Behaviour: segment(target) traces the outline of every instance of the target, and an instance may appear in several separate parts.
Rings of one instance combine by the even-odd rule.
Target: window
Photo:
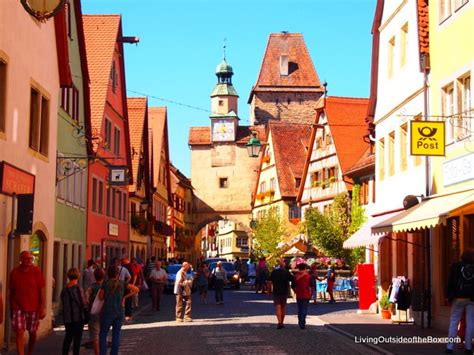
[[[103,213],[103,195],[104,185],[103,181],[99,181],[98,188],[99,188],[98,195],[98,208],[97,212],[101,214]]]
[[[289,207],[289,220],[296,219],[301,219],[301,207],[300,207],[296,204],[291,204]]]
[[[403,67],[406,63],[407,52],[408,46],[408,23],[406,23],[402,26],[400,36],[400,67]]]
[[[70,87],[62,87],[61,90],[60,106],[71,118],[77,122],[79,121],[79,90],[74,86]]]
[[[248,247],[248,238],[246,237],[237,237],[236,240],[236,246],[240,248],[244,247]]]
[[[295,188],[299,188],[301,184],[301,178],[295,178]]]
[[[34,88],[31,88],[30,103],[30,118],[29,141],[29,147],[45,156],[48,155],[49,131],[49,100],[43,96],[40,92]]]
[[[326,146],[330,145],[331,143],[332,145],[332,136],[329,134],[327,134],[326,137]]]
[[[455,83],[451,83],[442,88],[442,114],[446,121],[447,139],[448,143],[464,138],[470,134],[472,117],[471,80],[470,73],[457,79]]]
[[[367,180],[363,180],[360,184],[359,197],[359,201],[361,205],[367,205],[369,202],[369,181]]]
[[[387,71],[388,77],[389,78],[391,78],[393,76],[394,70],[394,66],[395,46],[395,37],[393,37],[389,40],[388,45],[388,56],[387,67],[388,73]]]
[[[122,219],[122,195],[121,191],[118,190],[117,192],[118,198],[118,219]]]
[[[122,220],[126,221],[127,219],[127,193],[123,193],[123,197],[122,202],[123,206],[122,207]]]
[[[71,8],[71,4],[68,0],[65,5],[66,16],[66,20],[67,24],[66,23],[67,29],[67,34],[70,39],[72,39],[72,33],[71,28],[72,30],[71,14],[72,10]]]
[[[394,150],[395,144],[395,132],[391,132],[389,135],[388,145],[388,154],[389,176],[394,175],[395,171],[395,148]]]
[[[7,72],[7,66],[5,62],[0,58],[0,132],[5,132],[6,118],[6,114],[5,110],[6,106],[6,87],[7,81],[6,83],[7,76],[6,78]]]
[[[224,101],[223,100],[219,100],[218,103],[219,106],[224,106]]]
[[[407,124],[403,124],[400,128],[400,170],[403,171],[407,169]]]
[[[107,185],[106,190],[106,214],[107,216],[111,216],[111,196],[112,190],[109,185],[108,187]]]
[[[266,182],[264,181],[260,183],[260,192],[265,192],[266,190]]]
[[[120,131],[116,126],[114,129],[114,153],[116,156],[120,156]]]
[[[451,15],[452,11],[451,6],[451,1],[453,0],[440,0],[439,4],[440,8],[439,9],[440,19],[440,23],[442,22]]]
[[[97,188],[98,182],[96,178],[93,178],[92,181],[92,210],[93,212],[97,212]]]
[[[112,200],[111,211],[111,217],[115,218],[116,216],[116,212],[117,208],[116,203],[116,191],[115,189],[111,189]]]
[[[422,157],[420,156],[415,156],[414,161],[415,166],[419,166],[422,162]],[[414,117],[414,120],[417,121],[421,121],[422,119],[422,114],[420,113]]]
[[[379,140],[378,149],[378,169],[379,179],[382,180],[384,179],[385,171],[384,167],[385,161],[384,162],[385,148],[385,142],[383,138]]]
[[[112,124],[110,120],[109,119],[105,119],[105,125],[104,144],[104,148],[106,149],[110,149],[111,145],[111,141],[112,137],[111,138],[112,132]]]
[[[269,187],[270,191],[275,191],[276,187],[276,180],[275,178],[271,178],[270,181],[270,185]]]
[[[118,73],[117,73],[115,60],[113,60],[112,65],[110,76],[112,88],[113,93],[116,93],[116,89],[118,85]]]
[[[228,178],[226,177],[224,178],[219,178],[219,187],[222,188],[228,188]]]

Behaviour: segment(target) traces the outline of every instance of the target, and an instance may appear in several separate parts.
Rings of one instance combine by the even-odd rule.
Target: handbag
[[[99,290],[96,295],[91,307],[90,314],[93,315],[99,315],[102,310],[104,304],[104,300],[100,300],[99,296],[100,290]]]

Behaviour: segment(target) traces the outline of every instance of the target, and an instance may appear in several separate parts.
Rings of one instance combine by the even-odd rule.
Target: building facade
[[[83,16],[86,42],[87,59],[91,81],[91,109],[92,137],[94,153],[94,159],[89,165],[88,198],[87,243],[87,258],[100,259],[108,265],[114,257],[121,257],[129,252],[129,240],[128,185],[133,183],[130,149],[124,63],[123,39],[120,15],[87,15]]]
[[[55,203],[56,160],[59,95],[60,91],[59,63],[57,54],[55,26],[53,21],[41,23],[26,13],[20,2],[9,0],[0,2],[0,21],[4,30],[0,31],[0,176],[1,183],[0,194],[0,291],[5,302],[8,300],[7,279],[10,270],[19,264],[19,253],[24,250],[30,250],[34,255],[36,264],[41,268],[46,280],[46,317],[40,324],[39,337],[51,331],[52,318],[53,262],[55,223],[54,217]],[[29,195],[28,211],[33,206],[32,223],[23,224],[24,218],[18,218],[12,206],[14,192],[17,195]],[[0,348],[9,341],[6,337],[10,316],[5,312],[4,317],[5,321],[0,326]],[[15,224],[17,232],[13,239],[9,237]],[[26,199],[22,199],[20,210],[24,209]],[[42,60],[24,60],[33,56]],[[20,37],[21,41],[13,40]]]

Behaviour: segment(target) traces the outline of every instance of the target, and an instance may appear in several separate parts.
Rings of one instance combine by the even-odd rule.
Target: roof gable
[[[145,154],[144,138],[145,134],[145,124],[147,113],[147,99],[143,97],[136,97],[134,98],[127,98],[127,102],[129,123],[129,127],[131,151],[132,168],[133,180],[136,184],[129,185],[129,192],[135,192],[138,183],[140,183],[137,178],[139,168],[140,160],[145,158],[142,154],[142,150]]]
[[[302,178],[304,168],[305,158],[307,154],[311,132],[311,125],[305,124],[270,124],[269,129],[272,139],[273,150],[280,193],[282,197],[296,197],[298,192],[295,179]]]
[[[93,129],[100,132],[100,130],[103,118],[109,84],[109,80],[115,47],[119,33],[121,19],[120,15],[84,15],[83,19],[87,58],[90,78],[91,82],[91,121]]]
[[[302,34],[298,33],[284,33],[274,33],[270,34],[257,81],[255,85],[254,90],[266,87],[299,88],[312,88],[322,92],[322,87],[319,79],[308,51]],[[280,75],[280,58],[282,54],[288,56],[288,75]]]
[[[365,120],[368,104],[368,99],[364,98],[338,97],[327,97],[325,103],[326,118],[331,131],[336,150],[337,156],[344,175],[358,160],[366,150],[369,144],[363,140],[367,133],[367,128]]]

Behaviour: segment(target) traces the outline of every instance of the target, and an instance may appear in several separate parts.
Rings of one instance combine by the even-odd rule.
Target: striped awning
[[[421,230],[443,224],[445,225],[447,218],[451,216],[451,212],[468,205],[474,203],[474,189],[471,190],[448,194],[435,196],[427,198],[420,203],[392,217],[388,218],[372,227],[372,233],[404,232],[409,231]]]

